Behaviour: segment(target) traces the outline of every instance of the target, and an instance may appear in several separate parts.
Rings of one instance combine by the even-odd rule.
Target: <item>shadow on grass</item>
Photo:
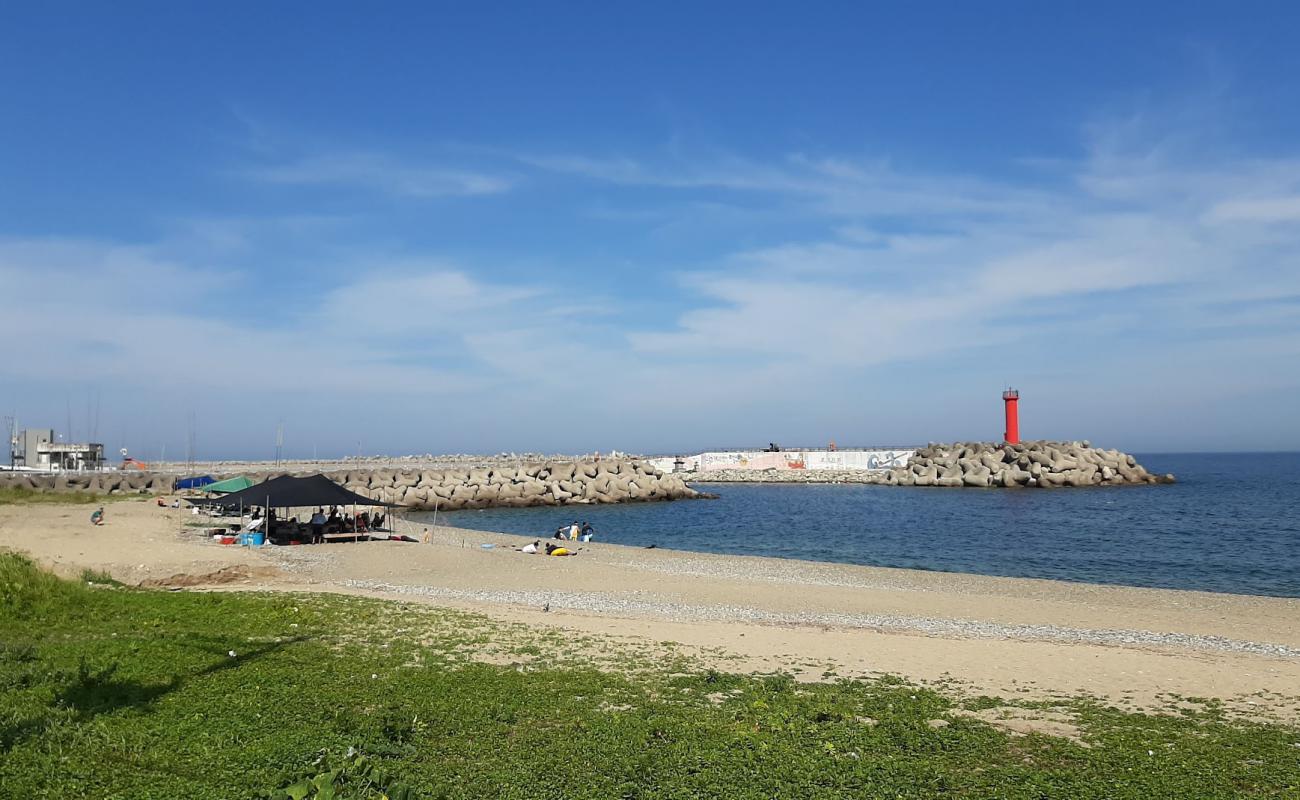
[[[99,668],[92,667],[83,657],[72,680],[55,692],[52,704],[43,715],[0,727],[0,753],[7,752],[31,736],[44,731],[53,719],[51,712],[61,709],[72,711],[72,721],[79,723],[87,722],[98,716],[128,709],[148,712],[158,700],[184,686],[186,682],[244,666],[285,647],[306,640],[307,636],[299,636],[258,646],[232,657],[219,645],[209,641],[201,644],[179,643],[183,646],[192,646],[209,653],[218,660],[208,666],[189,675],[174,675],[163,683],[147,683],[117,676],[118,664],[114,662]]]

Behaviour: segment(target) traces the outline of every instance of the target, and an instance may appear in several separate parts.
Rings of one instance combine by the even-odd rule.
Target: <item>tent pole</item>
[[[435,540],[438,536],[437,521],[438,511],[440,503],[440,498],[435,500],[435,506],[433,520],[433,536],[430,541],[431,544],[434,538]]]

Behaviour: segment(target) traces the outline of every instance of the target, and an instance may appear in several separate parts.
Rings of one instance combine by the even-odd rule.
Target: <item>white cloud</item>
[[[203,386],[229,391],[235,374],[239,385],[265,390],[294,390],[308,385],[312,374],[358,373],[365,378],[331,383],[331,392],[368,395],[376,390],[441,394],[467,391],[497,381],[496,364],[509,362],[472,357],[467,337],[486,328],[545,324],[553,308],[564,308],[567,301],[534,288],[492,285],[446,265],[402,263],[370,272],[342,270],[359,276],[331,286],[303,286],[292,298],[268,310],[247,308],[247,284],[240,274],[162,259],[158,248],[130,247],[85,240],[0,240],[0,279],[23,300],[0,318],[0,335],[13,349],[0,368],[0,374],[17,381],[110,380],[160,387]],[[447,364],[426,357],[431,350],[445,353]],[[533,352],[521,342],[519,353]],[[19,348],[21,340],[36,346]]]
[[[356,186],[402,196],[418,198],[491,195],[507,192],[513,187],[513,181],[505,176],[467,170],[423,165],[395,160],[385,156],[365,153],[347,153],[312,156],[295,161],[253,169],[246,172],[250,177],[267,183],[290,185],[327,185]]]
[[[856,369],[1068,337],[1078,345],[1057,357],[1084,363],[1139,336],[1151,339],[1153,359],[1169,337],[1216,338],[1228,333],[1212,321],[1223,316],[1213,306],[1231,298],[1256,305],[1263,299],[1295,295],[1300,286],[1300,231],[1231,229],[1206,223],[1230,218],[1281,221],[1292,211],[1289,201],[1241,206],[1223,198],[1288,184],[1296,176],[1295,163],[1205,159],[1187,165],[1155,154],[1130,159],[1114,149],[1064,169],[1055,189],[1011,190],[1001,203],[993,186],[959,176],[946,183],[932,175],[911,176],[840,161],[803,162],[828,176],[822,198],[856,196],[857,215],[849,225],[834,221],[850,203],[828,212],[825,238],[751,249],[682,276],[683,290],[697,300],[669,331],[645,326],[630,339],[636,349],[663,358],[724,358],[741,353],[786,364],[820,364],[833,369]],[[1291,306],[1234,311],[1245,321],[1282,325],[1293,338],[1300,330]],[[901,231],[872,217],[886,195],[903,203],[911,230]],[[926,232],[926,221],[942,220],[936,233]]]
[[[310,248],[321,267],[283,307],[248,314],[240,294],[253,279],[207,261],[226,254],[255,255],[269,241],[255,220],[195,226],[152,247],[88,241],[0,241],[0,280],[25,302],[0,320],[0,334],[9,343],[41,331],[36,347],[11,347],[0,377],[56,382],[69,374],[152,387],[195,386],[233,398],[247,385],[295,396],[323,373],[329,395],[419,410],[457,401],[448,418],[559,437],[567,431],[678,431],[725,436],[757,422],[792,425],[794,403],[810,419],[858,414],[858,396],[867,385],[914,380],[956,397],[967,390],[943,382],[1002,381],[1037,375],[1044,396],[1067,396],[1075,383],[1134,382],[1134,396],[1158,399],[1163,386],[1189,386],[1176,372],[1196,365],[1204,379],[1275,394],[1300,381],[1291,366],[1300,337],[1300,226],[1285,224],[1300,218],[1300,161],[1173,156],[1169,148],[1130,146],[1117,134],[1080,161],[1043,163],[1033,182],[914,172],[881,161],[796,154],[767,163],[726,156],[656,165],[625,158],[516,157],[515,164],[621,187],[670,190],[636,193],[625,210],[621,190],[602,193],[600,201],[624,229],[631,218],[699,217],[721,190],[741,195],[726,198],[727,230],[711,242],[719,257],[673,258],[679,275],[667,297],[652,297],[655,316],[631,316],[654,264],[630,240],[624,257],[631,278],[599,284],[617,295],[594,297],[585,273],[556,266],[531,285],[495,277],[491,265],[458,263],[435,253],[392,253],[391,244],[369,250],[364,225],[349,228],[345,246]],[[407,197],[489,194],[510,189],[513,179],[406,164],[383,155],[313,158],[262,170],[260,180],[297,184],[349,184]],[[186,342],[222,342],[222,352],[255,354],[229,372],[185,356]],[[329,219],[304,218],[284,236],[329,240]],[[907,400],[875,399],[877,413],[908,413]],[[577,208],[580,225],[601,224]],[[965,417],[942,421],[959,430]]]
[[[1260,222],[1267,223],[1290,222],[1300,222],[1300,196],[1288,196],[1253,199],[1231,200],[1214,205],[1207,213],[1206,218],[1212,222]]]

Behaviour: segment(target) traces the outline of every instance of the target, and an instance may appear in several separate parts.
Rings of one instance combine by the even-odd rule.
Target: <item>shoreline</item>
[[[97,568],[128,584],[207,590],[325,591],[473,610],[497,619],[652,644],[674,642],[706,664],[736,671],[787,670],[804,679],[890,673],[924,683],[954,682],[970,692],[1007,697],[1047,698],[1084,694],[1139,708],[1162,708],[1175,696],[1221,698],[1244,713],[1300,720],[1300,599],[950,573],[589,543],[572,559],[524,555],[509,548],[536,538],[439,525],[432,545],[382,542],[254,549],[215,545],[185,526],[191,515],[145,503],[124,502],[111,505],[108,525],[90,528],[84,507],[59,504],[0,506],[0,548],[24,551],[66,576]]]

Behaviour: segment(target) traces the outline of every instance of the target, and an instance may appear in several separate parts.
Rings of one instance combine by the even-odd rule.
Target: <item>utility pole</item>
[[[194,471],[197,458],[196,448],[197,442],[197,420],[195,412],[191,411],[188,418],[187,443],[187,472],[192,475]]]
[[[283,423],[282,421],[277,424],[276,437],[276,453],[275,460],[277,468],[281,464],[283,443]]]
[[[14,470],[17,441],[16,415],[8,415],[4,418],[7,432],[7,439],[9,446],[9,453],[10,471]]]

